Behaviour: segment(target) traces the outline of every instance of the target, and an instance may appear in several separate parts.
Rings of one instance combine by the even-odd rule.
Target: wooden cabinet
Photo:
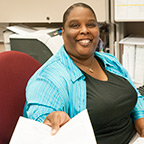
[[[79,2],[78,0],[0,0],[1,9],[0,10],[0,23],[45,23],[49,22],[50,23],[55,22],[53,23],[62,22],[62,17],[64,12],[70,5],[74,3]],[[98,21],[101,22],[105,22],[107,19],[107,9],[108,5],[107,4],[107,0],[84,0],[81,2],[84,2],[88,4],[93,8],[96,13]]]

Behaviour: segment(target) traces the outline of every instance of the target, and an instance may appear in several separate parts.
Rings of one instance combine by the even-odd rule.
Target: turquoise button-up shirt
[[[81,71],[74,63],[67,53],[66,52],[64,48],[64,46],[62,46],[62,48],[45,63],[31,78],[28,83],[26,89],[26,102],[23,114],[25,117],[41,122],[43,122],[46,116],[50,113],[54,111],[64,111],[72,118],[83,110],[86,109],[86,86],[85,77]],[[136,89],[138,95],[138,99],[137,103],[135,107],[132,111],[133,120],[135,121],[136,120],[143,117],[144,119],[144,96],[141,96],[136,88],[129,75],[127,72],[113,55],[106,53],[95,52],[95,56],[99,57],[104,63],[106,70],[107,70],[112,73],[116,74],[128,80],[132,86]]]

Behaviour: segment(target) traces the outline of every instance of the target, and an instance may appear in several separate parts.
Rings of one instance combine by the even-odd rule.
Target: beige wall
[[[3,32],[6,28],[8,25],[9,24],[4,23],[0,23],[0,42],[3,42]]]
[[[1,0],[0,18],[0,22],[10,23],[11,22],[21,22],[19,23],[25,22],[29,23],[46,22],[62,22],[62,16],[64,11],[72,4],[76,2],[79,2],[79,0]],[[98,19],[99,22],[103,22],[106,21],[106,14],[109,12],[106,12],[106,1],[108,0],[85,0],[81,1],[84,2],[90,5],[95,11],[97,15]],[[46,19],[49,17],[49,20]]]

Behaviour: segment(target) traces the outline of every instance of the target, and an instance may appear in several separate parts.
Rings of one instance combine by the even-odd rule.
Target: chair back
[[[39,62],[30,56],[24,53],[15,51],[6,51],[8,52],[4,52],[0,53],[0,144],[8,144],[9,142],[17,122],[19,117],[23,114],[23,110],[25,102],[25,90],[28,80],[41,65]]]

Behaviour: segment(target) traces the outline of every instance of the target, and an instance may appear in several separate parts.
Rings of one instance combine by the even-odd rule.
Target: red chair
[[[25,91],[26,85],[29,79],[33,74],[41,65],[40,63],[30,56],[26,54],[21,52],[11,51],[6,51],[8,52],[4,52],[0,53],[0,144],[8,144],[9,142],[17,122],[18,118],[22,115],[25,101]]]

